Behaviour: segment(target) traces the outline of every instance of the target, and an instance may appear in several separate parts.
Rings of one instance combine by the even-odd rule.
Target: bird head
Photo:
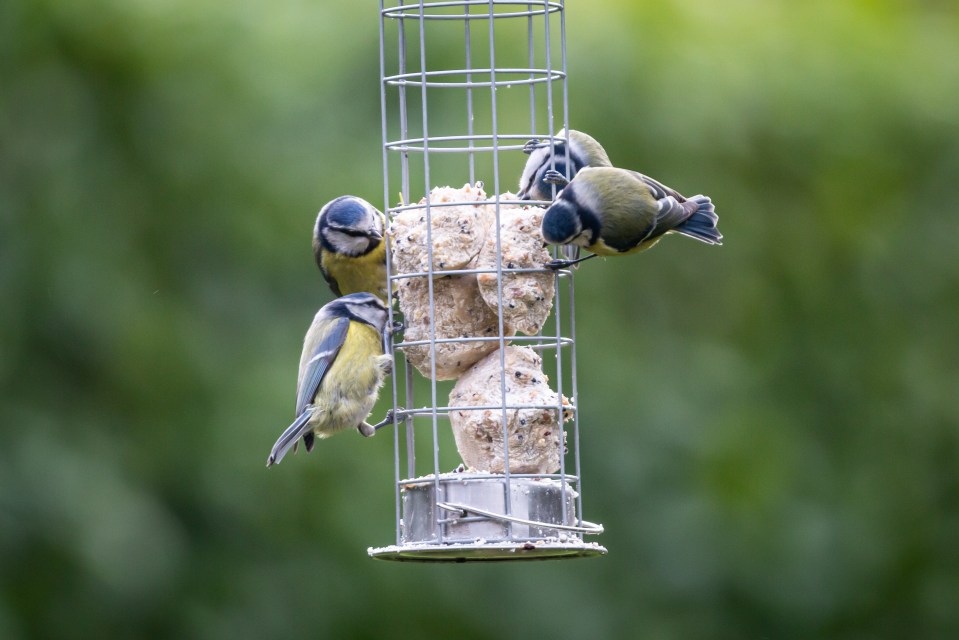
[[[576,203],[563,197],[562,192],[547,210],[542,221],[542,232],[544,240],[548,243],[560,245],[573,244],[584,246],[588,244],[584,237],[582,221]]]
[[[356,196],[342,196],[326,204],[319,212],[314,230],[313,244],[315,253],[323,249],[327,251],[352,257],[364,255],[376,248],[383,239],[384,227],[384,215],[368,202]]]
[[[388,311],[383,301],[377,296],[370,293],[363,292],[345,295],[327,304],[326,308],[331,317],[346,317],[353,321],[362,322],[376,329],[379,333],[383,333],[387,322]]]

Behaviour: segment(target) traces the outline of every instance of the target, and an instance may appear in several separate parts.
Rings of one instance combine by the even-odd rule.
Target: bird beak
[[[371,228],[368,233],[369,237],[376,240],[381,240],[383,236],[382,233],[374,228]]]

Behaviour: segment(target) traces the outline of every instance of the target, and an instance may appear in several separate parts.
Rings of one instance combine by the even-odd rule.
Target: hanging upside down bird
[[[563,268],[599,255],[610,256],[637,253],[651,248],[667,233],[677,233],[708,244],[721,245],[723,237],[717,228],[718,218],[710,198],[703,195],[686,198],[674,190],[638,172],[612,167],[587,167],[578,172],[570,183],[556,171],[547,172],[546,179],[563,186],[552,205],[547,210],[542,221],[542,231],[545,241],[552,244],[573,245],[587,249],[592,254],[575,260],[555,260],[548,264],[552,268]]]
[[[688,198],[654,179],[634,171],[613,167],[603,147],[592,137],[576,130],[562,131],[556,136],[569,142],[559,140],[551,144],[531,139],[523,149],[529,156],[520,183],[520,198],[536,200],[551,200],[552,184],[559,190],[544,216],[541,230],[546,243],[564,245],[564,255],[574,258],[582,247],[592,253],[580,259],[554,260],[547,265],[555,269],[567,267],[597,255],[608,256],[636,253],[651,248],[667,233],[677,233],[711,244],[722,245],[722,236],[717,227],[718,219],[710,198],[701,194]]]

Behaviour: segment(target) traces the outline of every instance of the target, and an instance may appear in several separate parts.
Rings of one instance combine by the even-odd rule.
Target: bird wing
[[[350,322],[349,318],[339,318],[331,321],[329,330],[321,338],[315,348],[311,350],[309,358],[302,369],[297,392],[296,413],[299,416],[312,401],[324,377],[332,365],[345,341],[349,327]]]
[[[636,172],[610,167],[584,169],[572,182],[578,200],[583,207],[601,218],[601,236],[589,249],[604,255],[627,252],[637,246],[654,232],[657,223],[658,207],[651,187]],[[603,246],[608,247],[611,251],[603,250]]]
[[[656,238],[682,224],[690,217],[691,213],[688,206],[684,206],[686,198],[674,190],[651,178],[635,171],[628,171],[648,187],[653,198],[657,200],[658,211],[655,216],[655,226],[648,235],[647,239]]]
[[[691,215],[690,209],[672,196],[667,196],[658,200],[659,210],[656,217],[656,228],[651,237],[656,237],[683,224]]]
[[[681,203],[687,199],[678,192],[654,179],[650,177],[635,171],[626,170],[640,180],[649,187],[655,199],[660,200],[668,196],[671,196]]]

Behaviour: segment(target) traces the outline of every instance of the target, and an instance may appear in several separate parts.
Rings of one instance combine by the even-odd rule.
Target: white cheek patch
[[[359,255],[366,251],[370,242],[368,238],[360,236],[351,236],[336,230],[328,230],[325,237],[338,253],[342,253],[348,255]]]
[[[550,160],[550,148],[547,143],[546,146],[535,149],[530,155],[524,168],[520,183],[520,189],[527,191],[531,190],[535,187],[534,183],[538,173],[543,168],[549,166]],[[561,159],[564,155],[559,153],[556,158]]]

